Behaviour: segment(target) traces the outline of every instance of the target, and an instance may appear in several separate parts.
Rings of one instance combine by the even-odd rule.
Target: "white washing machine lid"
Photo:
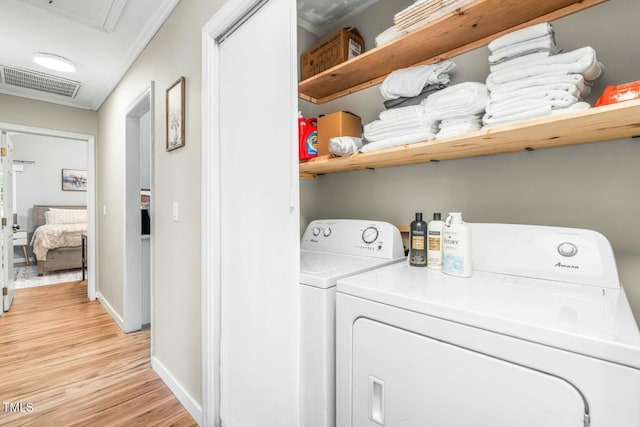
[[[354,274],[365,272],[374,269],[405,260],[405,257],[393,259],[385,259],[359,256],[355,256],[310,250],[301,250],[300,261],[300,283],[324,289],[330,288],[335,286],[338,279]]]
[[[476,271],[471,278],[458,278],[445,275],[439,271],[413,267],[403,263],[338,280],[337,291],[369,300],[503,334],[640,369],[640,335],[623,289],[613,289]]]

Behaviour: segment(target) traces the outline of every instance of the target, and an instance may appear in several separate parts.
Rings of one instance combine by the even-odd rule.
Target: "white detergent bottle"
[[[469,226],[463,222],[461,212],[450,212],[445,222],[442,232],[442,250],[443,254],[442,265],[442,269],[443,273],[454,276],[463,277],[471,277],[472,273],[471,238],[471,231]]]
[[[427,266],[431,269],[442,269],[442,231],[445,223],[441,219],[441,215],[439,212],[433,214],[433,220],[428,223],[427,234],[428,238],[427,247]]]

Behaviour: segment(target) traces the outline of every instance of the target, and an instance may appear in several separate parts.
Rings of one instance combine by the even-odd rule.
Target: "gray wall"
[[[637,224],[640,214],[640,166],[640,146],[634,139],[552,149],[372,170],[339,173],[301,181],[303,223],[316,218],[339,217],[383,220],[398,224],[409,224],[415,211],[430,212],[460,210],[468,222],[502,222],[580,227],[601,231],[610,241],[615,251],[620,273],[637,320],[640,320],[640,230]],[[638,35],[636,17],[640,15],[640,2],[633,0],[618,0],[600,5],[554,22],[559,46],[567,50],[589,45],[596,49],[598,57],[606,66],[606,74],[596,84],[589,101],[593,102],[606,85],[636,81],[640,72],[640,56],[636,54]],[[379,89],[375,87],[317,107],[316,114],[345,109],[360,115],[365,123],[374,119],[383,108]],[[472,80],[484,81],[488,73],[488,50],[484,47],[454,58],[458,66],[452,76],[452,83]],[[384,4],[394,2],[378,2],[356,26],[360,28],[369,25],[382,29],[387,25],[388,17],[375,11]],[[606,33],[596,29],[610,28]],[[308,47],[298,46],[301,51]]]

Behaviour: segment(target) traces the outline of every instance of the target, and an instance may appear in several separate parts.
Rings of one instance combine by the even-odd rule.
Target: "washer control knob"
[[[372,226],[368,226],[363,232],[362,235],[362,239],[366,244],[370,244],[375,242],[378,238],[379,236],[379,232],[376,227]]]
[[[332,232],[331,228],[328,227],[323,230],[323,235],[324,237],[328,237],[330,236]]]
[[[559,244],[557,248],[559,254],[565,257],[570,257],[574,256],[578,252],[578,248],[573,243],[569,242],[564,242],[560,244]]]
[[[313,237],[314,236],[319,236],[320,232],[320,228],[316,227],[315,226],[312,230]]]

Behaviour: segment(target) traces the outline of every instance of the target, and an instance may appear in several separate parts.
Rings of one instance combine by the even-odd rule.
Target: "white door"
[[[558,377],[382,323],[359,317],[353,324],[352,388],[352,427],[400,426],[411,427],[439,427],[462,426],[495,427],[584,427],[588,408],[581,394],[573,385]]]
[[[210,95],[213,111],[202,119],[213,123],[205,133],[211,132],[211,142],[218,163],[213,172],[203,171],[211,174],[213,206],[207,218],[219,231],[219,239],[213,239],[217,253],[203,262],[220,267],[212,276],[213,286],[219,286],[219,324],[220,390],[219,416],[225,426],[263,427],[267,426],[294,427],[299,425],[299,247],[298,167],[295,123],[297,114],[295,14],[294,3],[288,0],[246,1],[228,1],[212,21],[212,27],[220,14],[243,8],[245,12],[217,28],[205,29],[215,42],[212,48],[212,89]],[[215,358],[205,358],[203,372],[210,372],[205,366]],[[213,335],[215,328],[207,325],[204,332]]]
[[[13,144],[7,133],[3,131],[1,136],[2,176],[0,203],[0,215],[2,223],[1,239],[2,243],[2,270],[1,274],[2,286],[3,311],[9,311],[13,299],[14,289],[13,248],[13,150]]]

